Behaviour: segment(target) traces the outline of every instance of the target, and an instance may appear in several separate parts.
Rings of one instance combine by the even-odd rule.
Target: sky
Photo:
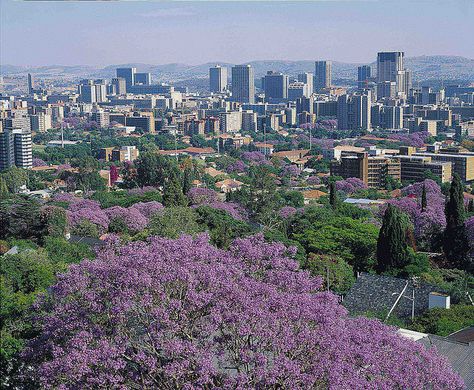
[[[36,66],[41,65],[82,65],[105,66],[109,64],[139,63],[156,64],[176,63],[195,64],[214,62],[243,63],[254,60],[304,60],[329,59],[334,61],[367,63],[374,60],[377,52],[390,50],[405,51],[406,56],[431,55],[455,55],[474,58],[473,30],[474,0],[421,0],[338,1],[334,0],[289,2],[285,1],[192,1],[28,1],[0,0],[0,64]]]

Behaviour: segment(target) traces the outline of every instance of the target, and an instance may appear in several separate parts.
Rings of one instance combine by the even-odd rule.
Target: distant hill
[[[151,72],[155,80],[165,82],[175,82],[197,78],[208,78],[208,68],[218,63],[229,67],[234,64],[219,62],[210,62],[205,64],[195,65],[189,65],[177,63],[159,65],[145,64],[123,64],[111,65],[102,68],[91,66],[68,66],[56,65],[36,67],[26,67],[10,65],[1,66],[1,75],[23,75],[29,72],[40,78],[62,77],[67,78],[112,78],[115,74],[115,68],[135,66],[139,72]],[[405,58],[406,67],[413,71],[413,79],[417,81],[430,80],[457,80],[474,81],[474,59],[455,56],[420,56]],[[249,62],[254,67],[256,77],[261,77],[269,70],[277,70],[294,77],[301,72],[314,72],[314,61],[306,61],[260,60]],[[356,80],[357,70],[358,63],[351,63],[333,62],[333,80]],[[370,64],[375,68],[375,62]]]

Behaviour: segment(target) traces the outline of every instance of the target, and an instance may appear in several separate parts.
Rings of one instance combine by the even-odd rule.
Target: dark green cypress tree
[[[332,181],[329,185],[329,202],[331,206],[333,209],[337,208],[338,204],[338,198],[335,183],[333,182]]]
[[[469,213],[474,212],[474,199],[470,199],[468,206],[468,211]]]
[[[385,272],[394,269],[403,269],[410,261],[410,255],[408,247],[407,236],[408,223],[403,213],[397,208],[389,204],[384,214],[382,226],[380,230],[377,245],[377,272]]]
[[[164,186],[163,197],[163,204],[165,207],[182,206],[187,206],[188,202],[187,197],[184,195],[181,181],[178,173],[173,170],[170,170],[168,179],[166,181]]]
[[[468,256],[469,248],[469,244],[464,223],[465,218],[464,195],[464,186],[459,176],[455,174],[452,181],[449,194],[449,198],[445,206],[446,222],[446,227],[443,239],[443,249],[447,260],[453,268],[466,269],[469,261]]]
[[[421,205],[421,210],[423,213],[426,209],[427,205],[427,197],[425,185],[424,183],[422,188]]]
[[[185,194],[189,193],[188,192],[191,188],[192,187],[193,175],[192,169],[188,167],[187,166],[184,170],[183,175],[183,193]]]

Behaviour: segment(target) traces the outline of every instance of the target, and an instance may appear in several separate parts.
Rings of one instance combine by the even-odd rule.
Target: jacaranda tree
[[[71,266],[38,306],[40,334],[29,346],[25,354],[36,367],[37,378],[42,387],[68,389],[86,388],[169,389],[310,389],[369,389],[462,389],[462,380],[450,368],[444,358],[416,343],[398,336],[393,329],[373,319],[350,318],[332,293],[320,292],[321,279],[299,270],[296,262],[288,256],[293,252],[280,243],[265,243],[261,235],[236,240],[227,251],[210,245],[206,234],[194,238],[185,235],[178,239],[150,238],[149,242],[134,242],[124,246],[111,242],[95,260]]]

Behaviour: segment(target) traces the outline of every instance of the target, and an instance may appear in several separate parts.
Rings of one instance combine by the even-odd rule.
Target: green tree
[[[333,209],[337,208],[339,201],[335,185],[334,181],[329,184],[329,203]]]
[[[449,193],[449,198],[445,206],[446,222],[446,227],[443,239],[443,249],[446,257],[452,268],[464,269],[472,271],[472,261],[469,261],[468,255],[469,249],[469,244],[466,231],[464,224],[465,217],[464,198],[464,188],[459,176],[455,174],[452,181]]]
[[[426,209],[427,205],[427,195],[425,185],[424,183],[422,188],[421,205],[421,210],[423,213]]]
[[[183,172],[183,193],[185,194],[189,193],[188,192],[192,187],[193,176],[193,172],[192,167],[186,166]]]
[[[187,197],[184,195],[179,173],[171,170],[167,179],[164,185],[163,196],[163,204],[165,207],[182,206],[186,206],[188,203]]]
[[[186,207],[166,207],[163,212],[152,217],[149,227],[151,233],[159,236],[171,238],[177,238],[182,234],[188,234],[193,235],[203,230],[197,222],[197,214],[192,208]]]
[[[323,283],[323,289],[327,289],[329,284],[329,289],[338,293],[343,293],[347,292],[355,281],[353,268],[345,261],[339,257],[335,256],[321,255],[313,254],[311,253],[303,264],[302,268],[310,271],[313,276],[318,275],[322,277]]]
[[[204,230],[208,231],[213,244],[221,248],[226,248],[231,244],[234,239],[246,236],[252,233],[251,227],[245,222],[236,220],[233,218],[226,212],[222,210],[214,209],[208,206],[201,206],[196,209],[198,224],[202,226]]]
[[[351,265],[355,271],[370,271],[373,266],[374,253],[376,248],[378,231],[377,227],[362,220],[356,220],[346,217],[332,216],[326,213],[327,217],[311,223],[305,219],[296,222],[297,226],[293,226],[289,229],[296,232],[290,233],[289,238],[300,242],[308,253],[331,255],[340,257]]]
[[[176,162],[167,157],[166,157],[154,152],[148,152],[142,154],[135,162],[136,173],[137,177],[136,180],[138,185],[142,187],[145,186],[155,186],[159,187],[164,185],[169,172],[172,168],[176,168]]]
[[[410,263],[410,254],[408,249],[407,232],[408,224],[406,216],[397,208],[389,204],[385,212],[377,243],[377,271],[384,272],[396,269],[401,269]]]
[[[411,328],[417,331],[426,333],[435,334],[441,336],[446,336],[474,324],[474,305],[452,305],[450,309],[434,308],[430,310],[420,317],[416,318]]]

